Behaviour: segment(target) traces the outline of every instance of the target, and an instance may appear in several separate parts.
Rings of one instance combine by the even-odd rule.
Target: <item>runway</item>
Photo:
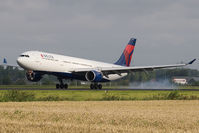
[[[172,91],[176,90],[183,91],[199,91],[199,89],[175,89],[177,88],[173,89],[170,88],[166,89],[160,89],[146,88],[148,89],[144,88],[119,88],[115,89],[105,89],[97,90],[98,91]],[[1,88],[0,90],[53,90],[60,91],[58,90],[63,91],[68,91],[72,90],[77,91],[90,91],[88,90],[93,91],[97,91],[95,90],[87,89],[83,88],[85,89],[78,89],[80,88],[76,89],[69,89],[71,88],[67,89],[63,89],[47,88]]]

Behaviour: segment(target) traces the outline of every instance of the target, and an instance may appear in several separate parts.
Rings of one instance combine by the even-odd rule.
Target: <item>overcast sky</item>
[[[133,66],[169,64],[178,63],[182,61],[188,61],[195,58],[199,58],[199,0],[0,0],[0,58],[7,57],[9,64],[16,64],[16,59],[19,54],[28,50],[36,50],[56,53],[106,62],[113,63],[119,58],[125,46],[131,37],[137,38],[137,42],[133,59]],[[199,69],[199,60],[195,64],[189,67]]]

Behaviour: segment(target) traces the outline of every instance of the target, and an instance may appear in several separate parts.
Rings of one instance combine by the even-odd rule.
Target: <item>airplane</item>
[[[148,66],[130,67],[132,57],[135,49],[136,39],[131,38],[119,59],[113,64],[96,61],[79,58],[49,53],[37,51],[28,51],[23,53],[19,56],[17,60],[17,64],[25,70],[26,70],[26,76],[29,81],[36,82],[40,81],[45,74],[50,75],[56,76],[60,84],[56,84],[56,89],[67,89],[69,84],[64,84],[63,80],[74,80],[72,79],[91,82],[90,89],[102,89],[101,82],[108,82],[120,79],[126,76],[130,73],[144,71],[144,72],[151,71],[158,69],[166,68],[179,67],[190,65],[196,61],[196,58],[188,63],[182,64],[164,65],[152,66]]]
[[[3,64],[7,64],[7,62],[6,57],[5,59],[4,57]]]

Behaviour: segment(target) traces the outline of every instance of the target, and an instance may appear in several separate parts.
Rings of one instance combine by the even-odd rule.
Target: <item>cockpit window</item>
[[[29,59],[29,55],[20,55],[20,57],[28,57]]]

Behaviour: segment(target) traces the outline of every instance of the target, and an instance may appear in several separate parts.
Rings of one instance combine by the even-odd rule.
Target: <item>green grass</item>
[[[197,91],[112,91],[114,90],[106,91],[99,91],[95,90],[85,91],[65,90],[28,90],[24,91],[18,90],[8,90],[10,91],[5,90],[1,90],[0,93],[0,101],[4,102],[11,101],[99,101],[120,100],[195,100],[199,99],[199,92]]]
[[[160,91],[156,90],[152,91],[144,91],[140,90],[130,91],[124,90],[126,91],[115,91],[110,89],[114,89],[118,88],[120,87],[111,87],[107,86],[103,87],[110,90],[106,91],[90,90],[80,90],[82,89],[89,88],[88,84],[83,86],[70,86],[71,89],[81,89],[79,90],[8,90],[10,91],[4,90],[0,90],[0,100],[1,102],[12,101],[98,101],[119,100],[194,100],[199,99],[199,91]],[[27,88],[25,89],[33,88],[37,89],[42,88],[42,89],[55,88],[54,84],[49,86],[29,85],[10,85],[2,86],[1,84],[0,88]],[[194,87],[190,86],[180,86],[179,89],[199,89],[198,85]]]
[[[199,89],[199,86],[180,86],[177,88],[182,89]]]

